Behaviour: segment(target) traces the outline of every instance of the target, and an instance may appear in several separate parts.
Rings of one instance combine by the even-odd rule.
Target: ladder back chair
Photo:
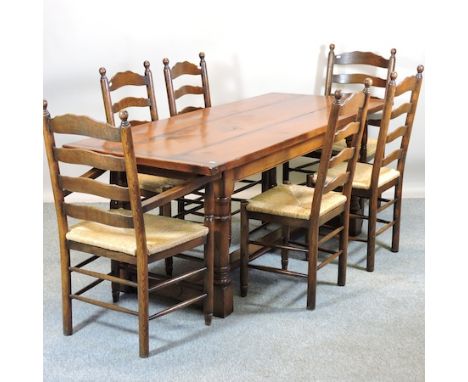
[[[149,61],[144,61],[143,65],[145,70],[143,75],[131,71],[117,72],[109,81],[106,75],[107,70],[103,67],[99,68],[101,89],[107,123],[115,127],[115,114],[130,107],[148,108],[150,120],[133,120],[128,122],[133,126],[139,125],[145,123],[158,120],[157,104],[155,95],[153,79]],[[183,180],[178,179],[139,173],[138,178],[141,191],[144,195],[149,196],[160,193],[183,182]],[[145,97],[125,97],[116,102],[113,101],[112,93],[122,88],[131,86],[136,87],[145,87],[146,93]],[[121,184],[123,175],[117,172],[112,171],[110,174],[111,178],[111,183]],[[160,214],[166,216],[171,216],[171,203],[160,207]],[[171,276],[173,269],[173,263],[172,258],[166,258],[166,273]],[[111,201],[111,207],[116,208],[123,207],[116,201]],[[117,266],[114,262],[112,266]]]
[[[372,79],[372,89],[380,88],[385,90],[388,84],[390,78],[390,74],[394,71],[396,60],[396,49],[391,49],[391,53],[389,58],[385,58],[372,52],[355,51],[335,54],[335,44],[330,44],[327,63],[324,96],[331,96],[336,87],[344,91],[351,91],[348,88],[358,84],[362,84],[366,77]],[[296,172],[306,174],[310,174],[314,172],[310,167],[314,166],[320,156],[320,152],[313,152],[304,156],[310,158],[316,158],[314,160],[291,168],[289,161],[283,164],[283,181],[288,181],[290,172]],[[376,152],[377,139],[368,138],[367,124],[363,134],[363,140],[360,151],[360,161],[368,161],[372,159]],[[336,153],[346,147],[346,141],[340,141],[333,146],[333,149]],[[346,69],[351,67],[359,66],[359,73],[346,73]],[[385,79],[374,73],[380,69],[386,70]],[[371,118],[367,123],[375,126],[376,124]],[[371,92],[371,97],[376,95]]]
[[[329,116],[327,129],[322,150],[317,178],[308,177],[308,185],[281,184],[241,204],[241,268],[240,275],[241,295],[246,297],[248,289],[248,272],[249,268],[303,278],[307,278],[307,308],[311,310],[315,309],[316,301],[317,271],[338,258],[338,285],[344,286],[346,281],[349,212],[352,181],[355,167],[359,154],[359,147],[366,120],[371,80],[366,78],[364,90],[343,100],[341,91],[337,89]],[[282,225],[282,237],[278,242],[272,243],[249,239],[249,218]],[[250,260],[248,249],[250,243],[257,244],[267,247],[281,249],[281,268],[277,268],[260,265],[248,264],[259,256],[254,255]],[[305,252],[308,263],[308,274],[288,270],[288,250]],[[290,241],[291,229],[306,228],[306,244]],[[320,228],[335,217],[339,217],[341,224],[333,228],[320,238]],[[338,251],[323,248],[322,244],[339,235],[339,246]],[[345,138],[350,144],[337,154],[333,155],[332,145]],[[327,177],[328,171],[342,164],[345,167],[330,180]],[[318,252],[328,253],[327,257],[318,264]],[[352,121],[339,117],[355,115]]]
[[[367,238],[353,237],[349,239],[367,242],[367,271],[373,272],[375,264],[375,253],[376,237],[392,227],[392,242],[391,249],[394,253],[399,251],[401,211],[403,179],[406,157],[409,144],[423,78],[424,67],[420,64],[417,68],[417,74],[403,80],[400,84],[396,84],[397,73],[393,72],[388,86],[379,132],[376,153],[372,164],[364,163],[357,163],[355,175],[352,187],[352,195],[369,200],[368,215],[354,214],[352,216],[368,220],[368,227]],[[378,218],[377,214],[381,212],[393,204],[393,219],[390,221]],[[394,199],[389,199],[382,198],[382,193],[394,187]],[[398,148],[386,155],[386,146],[391,143],[396,144]],[[409,92],[409,102],[401,102],[402,96]],[[405,118],[404,124],[394,122],[397,117]],[[384,224],[377,231],[377,223]]]
[[[43,107],[43,132],[58,222],[62,286],[63,330],[65,335],[73,334],[72,317],[72,301],[76,300],[138,317],[140,357],[147,357],[149,352],[148,324],[151,320],[199,301],[203,301],[205,321],[207,325],[211,324],[213,301],[213,211],[214,199],[209,177],[193,178],[165,192],[142,200],[140,192],[131,130],[127,119],[128,115],[126,111],[119,112],[122,119],[121,128],[116,128],[109,124],[97,122],[87,117],[68,114],[51,118],[44,100]],[[206,186],[205,207],[205,225],[145,213],[201,186]],[[196,275],[203,278],[203,288],[200,294],[166,309],[150,315],[148,305],[149,293]],[[204,244],[204,263],[201,268],[172,278],[158,276],[148,271],[148,264],[171,256]],[[113,284],[129,286],[137,289],[138,310],[134,310],[112,303],[98,300],[83,295],[103,281],[109,281]],[[56,147],[55,134],[70,134],[101,139],[122,147],[123,156],[104,155],[88,150]],[[106,210],[92,206],[77,205],[64,200],[72,193],[84,193],[129,203],[131,210],[115,209]],[[114,260],[136,271],[136,280],[122,278],[118,269],[106,274],[84,268],[98,258]],[[126,186],[108,184],[95,180],[107,171],[118,171],[126,174]],[[61,175],[60,163],[92,166],[90,170],[79,177]],[[97,279],[81,289],[72,292],[72,273],[82,274]],[[71,261],[71,249],[93,255],[73,266]],[[77,224],[69,225],[68,218],[79,219]]]
[[[211,107],[211,95],[209,85],[207,68],[204,51],[199,53],[200,62],[199,66],[187,61],[178,62],[170,68],[168,57],[163,59],[164,68],[164,72],[170,115],[173,116],[187,113],[192,111]],[[262,176],[261,180],[244,179],[239,181],[242,185],[235,188],[233,194],[237,194],[261,183],[263,192],[270,186],[274,184],[273,173],[265,172]],[[189,94],[194,95],[203,95],[204,107],[188,106],[179,111],[177,105],[177,100],[184,96]],[[201,86],[183,85],[174,91],[174,80],[182,76],[188,76],[201,76]],[[179,205],[178,216],[184,216],[188,214],[186,207],[192,204],[202,205],[203,201],[203,192],[197,192],[198,197],[194,199],[185,199],[186,206]],[[203,214],[198,212],[196,208],[191,208],[190,213],[203,216]],[[245,199],[231,197],[232,201],[240,202]],[[232,215],[239,213],[240,208],[231,212]]]

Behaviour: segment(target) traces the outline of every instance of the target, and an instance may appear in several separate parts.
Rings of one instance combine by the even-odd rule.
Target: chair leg
[[[63,330],[63,334],[67,336],[73,334],[72,315],[72,302],[70,297],[71,291],[71,273],[69,269],[70,265],[70,251],[64,239],[61,243],[60,248],[61,273],[62,291],[62,308]]]
[[[119,301],[120,293],[120,284],[115,282],[111,282],[112,294],[112,299],[115,304]],[[120,264],[119,262],[115,260],[111,260],[111,271],[113,276],[119,277],[120,275]]]
[[[290,168],[289,166],[289,162],[285,162],[284,164],[283,162],[283,166],[282,177],[283,183],[289,182],[290,178],[289,177]]]
[[[290,238],[290,227],[288,226],[282,226],[282,239],[283,245],[288,245]],[[288,250],[283,248],[281,250],[281,263],[283,271],[288,269]]]
[[[316,232],[314,236],[310,240],[308,255],[308,277],[307,300],[307,310],[314,310],[316,306],[316,298],[317,276],[317,271],[318,243],[318,232]]]
[[[185,202],[181,200],[177,200],[177,212],[179,216],[180,219],[184,220],[185,218]]]
[[[173,257],[167,257],[169,258],[165,258],[165,270],[167,275],[172,277],[173,271]],[[160,215],[162,216],[171,217],[172,213],[171,208],[171,204],[170,202],[160,207]],[[182,209],[183,207],[183,201],[182,203]],[[180,202],[182,201],[178,201],[178,203]],[[179,203],[178,206],[179,208]]]
[[[247,202],[241,202],[241,219],[240,242],[240,282],[241,296],[244,297],[247,295],[248,289],[248,271],[249,253],[248,244],[249,226],[247,210],[246,211]]]
[[[141,257],[137,259],[137,275],[138,311],[139,333],[139,354],[141,358],[146,358],[149,354],[149,335],[148,330],[149,322],[148,303],[149,299],[148,286],[148,272],[147,255],[145,254],[146,259],[141,259],[143,254],[136,254]]]
[[[367,272],[374,272],[375,256],[376,234],[377,207],[377,194],[372,194],[369,200],[369,216],[368,220],[367,255]]]
[[[261,175],[261,191],[263,192],[267,191],[270,187],[269,183],[270,179],[270,177],[268,171],[264,171]]]
[[[214,278],[214,235],[210,226],[210,232],[208,235],[204,250],[204,259],[206,268],[204,280],[204,291],[207,295],[204,301],[203,309],[204,313],[205,323],[207,326],[211,325],[213,314],[213,300]]]
[[[392,228],[392,246],[391,248],[392,252],[399,252],[400,232],[401,211],[402,197],[402,190],[401,179],[399,184],[395,187],[395,201],[393,213],[393,219],[395,223]]]
[[[341,217],[343,229],[340,234],[339,243],[339,250],[342,251],[341,255],[339,256],[338,269],[338,282],[337,282],[339,286],[345,286],[346,282],[347,262],[348,241],[349,233],[349,209],[348,213],[344,212]]]

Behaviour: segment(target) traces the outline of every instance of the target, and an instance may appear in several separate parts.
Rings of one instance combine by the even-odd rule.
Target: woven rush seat
[[[352,186],[357,189],[370,189],[372,169],[372,164],[362,163],[358,162],[356,165]],[[380,172],[378,186],[379,187],[399,177],[400,175],[399,171],[393,169],[388,167],[381,167]],[[329,169],[328,173],[328,177],[332,178],[339,174],[343,172],[347,163],[342,163],[337,166]]]
[[[376,151],[377,145],[377,139],[369,138],[368,137],[367,144],[367,157],[374,156]],[[338,142],[336,142],[333,146],[333,151],[340,151],[347,147],[346,140],[342,140]]]
[[[173,187],[177,185],[181,184],[185,181],[182,179],[168,178],[159,176],[144,174],[138,174],[138,181],[141,189],[152,192],[156,193],[160,193],[164,191],[168,187]]]
[[[146,239],[149,254],[160,252],[208,234],[208,228],[200,224],[173,218],[148,214],[143,214],[146,231]],[[114,227],[90,221],[83,221],[72,226],[66,236],[67,239],[73,241],[95,246],[109,250],[121,252],[134,256],[136,253],[136,242],[134,229]],[[110,211],[124,215],[131,216],[131,211],[120,209]]]
[[[314,194],[314,188],[298,185],[289,185],[281,184],[261,194],[256,196],[250,200],[247,206],[247,211],[257,212],[302,219],[310,219],[312,201]],[[320,216],[324,215],[330,211],[346,203],[346,198],[343,194],[336,192],[329,192],[323,196],[320,211]]]

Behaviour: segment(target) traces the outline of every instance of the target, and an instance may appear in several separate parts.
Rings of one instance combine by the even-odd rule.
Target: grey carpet
[[[328,265],[320,271],[316,311],[305,310],[306,286],[304,281],[252,270],[249,294],[245,299],[239,296],[237,271],[233,273],[235,313],[225,319],[215,318],[211,327],[205,327],[201,312],[194,308],[188,308],[150,322],[150,359],[138,358],[137,321],[135,317],[109,311],[76,301],[73,306],[74,334],[68,337],[62,336],[59,261],[55,212],[52,204],[44,204],[44,381],[51,381],[277,381],[424,381],[424,200],[404,199],[400,252],[392,253],[386,247],[390,242],[390,231],[379,237],[375,273],[365,272],[365,244],[356,242],[350,244],[347,286],[336,287],[336,264]],[[106,281],[89,293],[110,302],[110,286]],[[306,271],[306,265],[297,254],[290,262],[291,269]],[[260,262],[280,265],[280,256],[272,254],[261,257]],[[165,306],[171,302],[152,298],[150,312]],[[123,306],[135,307],[135,296],[122,297]],[[74,287],[78,288],[90,279],[77,277]],[[108,271],[108,263],[100,260],[99,269]],[[234,220],[234,237],[237,238],[238,220]],[[83,257],[79,254],[74,254],[75,262]],[[175,268],[184,266],[178,261]]]

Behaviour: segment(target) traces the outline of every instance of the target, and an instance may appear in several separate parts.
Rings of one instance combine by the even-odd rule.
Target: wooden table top
[[[307,139],[313,138],[324,133],[326,128],[333,97],[279,93],[271,93],[235,102],[199,110],[169,118],[132,127],[135,152],[138,164],[158,168],[198,174],[211,175],[251,162],[273,152],[284,149]],[[68,147],[89,149],[107,154],[122,155],[121,145],[96,139],[86,139],[66,145]],[[382,100],[370,99],[369,113],[382,109]]]

